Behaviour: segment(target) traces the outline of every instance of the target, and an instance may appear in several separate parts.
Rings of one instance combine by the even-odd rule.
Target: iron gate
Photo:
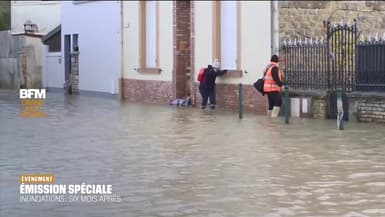
[[[339,89],[346,91],[353,91],[355,86],[355,52],[357,33],[357,25],[355,19],[354,22],[351,26],[349,23],[342,23],[338,24],[334,23],[333,25],[329,22],[327,22],[327,50],[328,56],[327,61],[328,67],[328,89],[332,91]]]

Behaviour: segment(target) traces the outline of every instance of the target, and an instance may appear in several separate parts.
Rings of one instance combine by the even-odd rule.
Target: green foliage
[[[10,30],[11,18],[10,2],[9,0],[7,1],[0,1],[0,31],[5,30]]]

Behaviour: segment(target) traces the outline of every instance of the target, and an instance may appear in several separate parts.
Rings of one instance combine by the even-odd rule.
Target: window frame
[[[222,25],[221,20],[221,1],[213,1],[213,26],[212,31],[213,29],[212,36],[213,34],[212,41],[212,46],[213,54],[212,59],[217,59],[221,61],[221,25]],[[237,16],[236,27],[237,31],[236,38],[237,42],[236,43],[237,48],[236,61],[236,68],[234,69],[225,69],[229,71],[226,73],[226,77],[241,77],[242,75],[241,64],[241,5],[238,0],[237,2],[236,0],[236,18]]]
[[[140,73],[147,74],[160,74],[161,70],[159,67],[159,5],[158,1],[155,1],[155,8],[156,6],[155,13],[156,22],[155,31],[155,35],[156,40],[155,49],[155,61],[156,67],[147,67],[146,59],[147,57],[147,44],[146,46],[147,33],[146,28],[147,30],[146,21],[147,17],[146,2],[148,1],[139,1],[139,66],[136,70]]]

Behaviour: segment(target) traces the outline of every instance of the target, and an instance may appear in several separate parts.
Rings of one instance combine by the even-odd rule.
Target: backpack
[[[204,73],[206,68],[201,68],[198,73],[198,79],[197,77],[198,81],[202,82],[200,81],[203,81],[204,75]]]

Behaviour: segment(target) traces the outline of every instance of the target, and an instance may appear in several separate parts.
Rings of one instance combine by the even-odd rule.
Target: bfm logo
[[[20,89],[19,94],[20,99],[45,99],[46,97],[46,90],[44,89]]]

